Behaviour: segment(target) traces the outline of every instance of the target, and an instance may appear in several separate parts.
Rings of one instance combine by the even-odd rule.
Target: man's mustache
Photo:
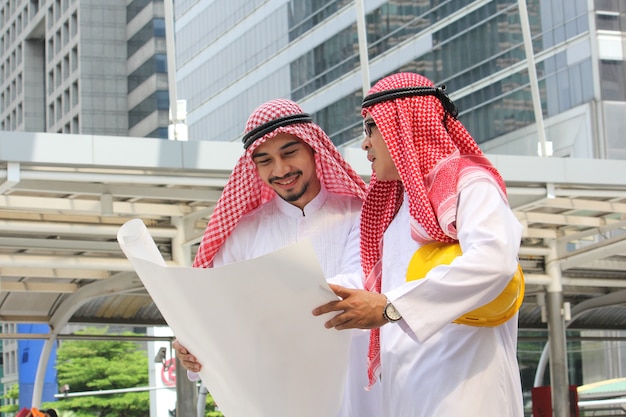
[[[275,182],[275,181],[279,181],[287,179],[291,177],[292,177],[304,174],[301,171],[297,170],[299,171],[294,171],[287,174],[281,177],[270,177],[267,181],[271,184]]]

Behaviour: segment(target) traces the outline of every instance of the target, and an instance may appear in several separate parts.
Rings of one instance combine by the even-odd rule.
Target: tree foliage
[[[57,350],[57,375],[59,386],[69,385],[71,393],[121,389],[139,387],[147,387],[149,383],[148,366],[148,357],[139,344],[131,341],[111,339],[94,341],[86,340],[68,340],[61,343]],[[149,412],[149,391],[127,392],[100,395],[90,395],[61,398],[52,406],[60,411],[74,411],[77,417],[145,417]],[[106,334],[107,328],[89,328],[79,333],[95,335]]]
[[[2,397],[3,400],[10,400],[8,401],[3,401],[4,405],[0,406],[0,413],[16,413],[19,409],[19,405],[16,403],[19,398],[19,384],[15,384],[10,387]],[[11,403],[7,404],[7,402],[13,402]]]
[[[223,415],[217,406],[213,398],[210,393],[207,393],[206,400],[206,402],[205,417],[224,417]]]

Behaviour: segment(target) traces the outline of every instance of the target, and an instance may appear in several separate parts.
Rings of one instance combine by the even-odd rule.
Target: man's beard
[[[277,192],[278,195],[284,200],[290,203],[296,202],[297,201],[304,196],[308,189],[310,185],[310,180],[304,183],[299,191],[291,191],[284,195]],[[291,177],[295,177],[303,175],[302,171],[296,171],[282,177],[276,177],[270,178],[268,182],[272,184],[277,181],[283,180]]]
[[[305,182],[299,192],[291,192],[287,195],[283,195],[279,194],[280,197],[284,200],[288,202],[292,203],[297,201],[304,196],[304,195],[308,190],[310,184],[309,182]]]

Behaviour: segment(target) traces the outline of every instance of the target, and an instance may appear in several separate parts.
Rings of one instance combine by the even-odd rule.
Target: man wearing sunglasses
[[[425,77],[412,73],[401,73],[382,78],[362,101],[365,135],[362,145],[372,166],[373,173],[361,217],[361,253],[365,290],[330,286],[341,299],[316,308],[312,314],[338,313],[324,325],[333,329],[372,329],[369,355],[370,385],[382,387],[383,415],[397,417],[431,417],[474,416],[523,417],[522,389],[516,354],[518,304],[496,321],[474,313],[498,298],[516,273],[522,228],[508,204],[504,181],[457,118],[457,109],[441,88],[437,88]],[[458,244],[463,251],[450,264],[439,264],[414,277],[410,276],[412,258],[432,244],[447,247]]]

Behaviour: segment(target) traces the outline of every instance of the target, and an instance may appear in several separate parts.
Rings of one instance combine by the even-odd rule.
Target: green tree
[[[217,406],[213,398],[209,392],[206,397],[206,402],[205,417],[224,417],[217,407]]]
[[[4,404],[0,408],[0,413],[15,413],[19,410],[19,406],[17,402],[19,398],[19,384],[14,384],[2,397]],[[7,400],[12,400],[13,403],[7,404]]]
[[[149,382],[147,354],[136,342],[114,339],[101,341],[78,340],[62,341],[57,350],[57,378],[60,386],[68,384],[72,393],[92,391],[110,390],[149,386]],[[149,412],[149,391],[141,391],[96,395],[91,395],[61,398],[50,406],[60,411],[73,411],[77,417],[145,417]],[[100,335],[106,334],[107,328],[90,328],[79,332],[83,334]]]

